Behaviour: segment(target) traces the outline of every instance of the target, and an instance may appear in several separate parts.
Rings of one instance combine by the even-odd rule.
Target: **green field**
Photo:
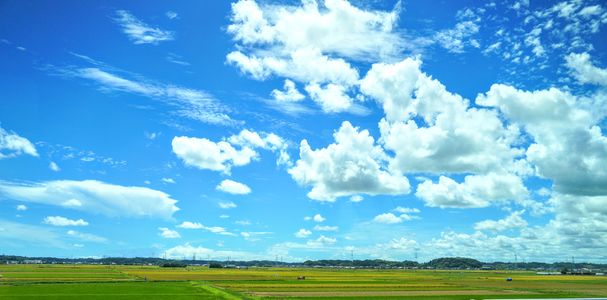
[[[329,299],[333,298],[348,299],[460,299],[586,297],[607,297],[607,276],[544,276],[529,272],[495,271],[376,270],[341,270],[304,268],[298,269],[282,268],[210,269],[201,267],[169,268],[134,266],[50,265],[0,265],[0,299],[273,299]],[[306,276],[306,280],[297,280],[297,276]],[[506,282],[506,277],[512,277],[514,281]]]

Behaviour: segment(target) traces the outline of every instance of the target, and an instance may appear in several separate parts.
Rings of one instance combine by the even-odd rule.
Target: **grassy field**
[[[372,270],[293,269],[279,268],[225,269],[211,269],[199,267],[171,268],[132,266],[50,265],[0,265],[0,299],[263,299],[272,298],[285,299],[329,299],[333,298],[348,299],[468,299],[578,297],[607,297],[607,276],[546,276],[536,275],[532,272],[490,271]],[[297,280],[297,276],[306,276],[306,280]],[[512,277],[514,281],[506,282],[506,277]]]

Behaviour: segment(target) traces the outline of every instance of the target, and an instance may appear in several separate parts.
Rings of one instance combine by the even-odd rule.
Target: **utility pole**
[[[574,256],[572,256],[572,263],[571,270],[572,274],[574,273],[575,263]]]

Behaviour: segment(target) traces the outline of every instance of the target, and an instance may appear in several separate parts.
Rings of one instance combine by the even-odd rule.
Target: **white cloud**
[[[350,201],[353,202],[362,202],[364,199],[365,198],[360,195],[354,195],[350,197]]]
[[[312,150],[306,140],[302,140],[300,148],[300,158],[296,163],[294,167],[288,170],[294,180],[301,185],[312,185],[312,190],[308,193],[308,197],[315,200],[332,202],[338,197],[362,194],[376,195],[381,194],[399,195],[408,193],[410,187],[407,178],[398,174],[393,174],[383,168],[386,156],[381,147],[375,144],[374,140],[366,130],[359,131],[346,120],[334,135],[335,143],[317,150]]]
[[[323,222],[327,219],[325,218],[321,215],[319,214],[317,214],[312,217],[313,222],[314,221],[317,222],[321,223],[319,222]]]
[[[314,247],[321,247],[331,245],[336,243],[337,239],[335,238],[327,237],[323,235],[320,236],[320,237],[315,240],[311,240],[307,242],[307,245]]]
[[[479,95],[476,100],[477,104],[498,108],[511,122],[520,124],[533,140],[526,150],[526,160],[535,167],[535,173],[541,177],[554,180],[554,189],[563,193],[586,195],[607,195],[607,174],[604,170],[607,163],[607,138],[602,132],[598,124],[606,115],[607,109],[600,95],[595,98],[580,98],[555,88],[545,90],[529,91],[519,90],[510,86],[495,83],[486,94]]]
[[[167,11],[165,14],[167,18],[171,20],[179,18],[179,17],[178,13],[177,13],[173,11]]]
[[[337,226],[326,226],[316,225],[313,229],[317,231],[336,231],[340,228]]]
[[[0,160],[3,159],[15,157],[24,154],[37,157],[39,156],[35,147],[29,140],[16,134],[16,133],[7,131],[0,126]]]
[[[204,226],[203,229],[212,233],[218,234],[221,235],[235,236],[235,234],[228,231],[224,228],[219,226],[208,226],[210,227]]]
[[[258,241],[260,240],[259,236],[270,235],[274,233],[270,232],[241,232],[240,234],[245,240],[250,241]]]
[[[469,10],[466,10],[472,14],[464,18],[460,18],[461,20],[454,27],[454,28],[442,30],[438,32],[434,35],[434,38],[439,44],[450,52],[457,53],[463,53],[465,47],[470,46],[475,48],[479,47],[478,41],[473,38],[479,31],[479,26],[480,18]]]
[[[386,117],[380,121],[380,142],[386,150],[394,152],[394,157],[390,159],[390,170],[406,173],[411,172],[424,172],[485,173],[491,171],[503,170],[507,172],[521,171],[517,158],[523,154],[523,150],[512,147],[519,136],[518,127],[511,125],[506,128],[495,111],[470,107],[469,101],[456,94],[448,92],[445,86],[420,70],[421,60],[408,58],[394,64],[375,63],[361,82],[361,91],[376,100],[382,105]]]
[[[25,205],[21,204],[16,206],[16,210],[21,211],[25,211],[29,208]]]
[[[82,206],[82,202],[80,200],[72,198],[73,199],[70,199],[61,203],[60,205],[66,207],[80,207]]]
[[[224,179],[216,188],[217,190],[232,194],[239,195],[245,195],[250,193],[251,189],[246,185],[239,182],[233,181],[234,180]]]
[[[173,32],[151,27],[133,16],[130,12],[123,10],[117,10],[115,21],[121,26],[123,31],[134,44],[158,44],[159,42],[173,40],[174,36]]]
[[[449,207],[454,208],[471,208],[484,207],[488,206],[492,203],[503,203],[508,200],[522,200],[527,196],[528,192],[520,177],[510,174],[490,173],[486,175],[469,175],[465,177],[463,182],[459,183],[448,177],[440,176],[438,183],[434,183],[428,180],[419,184],[415,195],[423,200],[427,206],[445,208]]]
[[[158,230],[160,231],[159,235],[164,238],[173,239],[177,238],[181,238],[180,234],[178,232],[165,227],[159,227]]]
[[[218,203],[219,207],[223,209],[227,209],[236,208],[237,206],[234,202],[230,201],[226,201],[224,202],[220,202]]]
[[[169,53],[165,58],[167,61],[178,65],[185,66],[190,66],[191,64],[179,55],[173,53]]]
[[[93,180],[76,181],[70,180],[58,180],[35,183],[23,184],[4,181],[0,181],[0,195],[10,199],[43,204],[62,206],[84,211],[112,216],[143,217],[156,217],[170,219],[173,213],[180,209],[174,205],[178,202],[163,192],[143,187],[125,186],[115,185]]]
[[[173,138],[172,145],[173,152],[187,165],[203,169],[218,171],[229,174],[233,166],[243,166],[248,164],[253,160],[257,159],[259,155],[255,149],[260,148],[274,152],[278,152],[278,157],[277,164],[288,164],[290,159],[286,151],[287,143],[280,137],[273,133],[259,133],[245,129],[237,135],[233,135],[219,142],[214,142],[204,138],[196,138],[182,136]]]
[[[220,251],[198,246],[196,247],[186,243],[186,244],[173,247],[166,250],[160,255],[164,255],[168,258],[174,259],[191,258],[195,256],[200,259],[204,258],[205,259],[209,258],[212,260],[224,260],[229,257],[232,260],[268,260],[274,258],[267,255],[262,255],[249,252],[237,251]]]
[[[342,85],[330,83],[323,87],[316,83],[313,83],[306,85],[305,89],[313,101],[317,102],[324,112],[329,113],[335,113],[347,111],[358,112],[364,112],[364,108],[359,108],[353,111],[353,103],[354,99],[347,95],[347,89]]]
[[[320,3],[313,1],[304,1],[301,6],[275,5],[261,5],[251,0],[242,0],[232,4],[232,23],[228,27],[228,32],[234,36],[238,50],[232,52],[227,55],[227,61],[259,81],[274,75],[286,78],[285,87],[286,92],[291,91],[289,99],[303,99],[303,95],[287,86],[287,82],[297,81],[306,85],[309,94],[322,108],[324,112],[361,111],[361,107],[352,103],[353,99],[346,94],[347,89],[357,84],[359,76],[357,71],[346,59],[358,61],[367,61],[394,57],[401,53],[406,44],[393,27],[397,20],[400,4],[391,12],[367,10],[356,7],[343,0],[327,0]],[[284,99],[287,93],[274,90],[273,94]]]
[[[516,217],[519,212],[514,213],[515,217],[509,217],[501,220],[486,223],[489,228],[485,231],[477,231],[471,234],[450,231],[441,233],[441,236],[423,245],[425,249],[433,249],[432,256],[472,256],[485,261],[496,261],[501,258],[510,256],[514,253],[528,261],[550,261],[555,257],[569,256],[581,257],[589,261],[599,261],[604,260],[602,254],[607,246],[607,239],[604,233],[607,228],[607,212],[605,204],[607,200],[606,196],[587,196],[565,195],[556,193],[550,200],[548,204],[554,206],[555,217],[544,225],[536,226],[525,225],[525,221]],[[499,234],[499,229],[503,229],[500,221],[508,226],[514,224],[519,230],[518,235],[509,235]]]
[[[401,207],[399,206],[393,210],[399,213],[407,214],[416,213],[420,213],[420,210],[416,208]]]
[[[398,54],[401,38],[393,29],[398,17],[399,9],[389,12],[365,10],[352,6],[348,1],[340,0],[329,0],[323,1],[323,7],[312,1],[303,2],[301,6],[259,5],[254,1],[242,0],[232,5],[232,23],[228,27],[228,32],[234,35],[234,39],[245,45],[262,47],[267,45],[271,50],[274,46],[279,54],[287,53],[308,47],[318,49],[324,53],[330,53],[340,56],[362,60],[377,59]]]
[[[177,227],[187,229],[201,229],[205,227],[202,224],[194,222],[187,221],[185,221],[180,224],[181,225],[177,225]]]
[[[61,170],[60,168],[55,162],[51,161],[49,164],[49,169],[50,169],[55,172],[57,172]]]
[[[474,229],[479,231],[483,231],[483,230],[495,232],[509,230],[515,228],[521,228],[526,227],[528,223],[520,216],[525,212],[523,211],[517,211],[512,213],[508,216],[506,218],[495,221],[496,220],[486,220],[479,222],[474,225]]]
[[[174,184],[176,183],[174,179],[170,178],[162,178],[161,181],[165,183]]]
[[[192,89],[175,85],[159,83],[146,79],[141,76],[134,76],[128,72],[123,75],[108,72],[97,67],[90,67],[86,68],[67,68],[59,70],[62,76],[82,78],[90,80],[97,84],[102,92],[110,92],[117,91],[130,93],[161,101],[177,109],[171,112],[176,115],[193,120],[211,124],[231,126],[242,123],[232,119],[227,114],[228,109],[216,100],[213,96],[202,90]]]
[[[67,232],[68,236],[79,239],[79,240],[98,243],[104,243],[108,241],[106,238],[93,234],[79,232],[74,230],[68,230]]]
[[[211,232],[216,234],[233,236],[236,235],[228,231],[224,227],[214,226],[206,226],[200,223],[196,222],[185,221],[180,224],[176,227],[187,229],[200,229]]]
[[[294,82],[288,79],[285,79],[284,84],[284,91],[279,90],[275,89],[271,92],[272,97],[278,102],[297,102],[305,99],[305,96],[298,91]]]
[[[54,228],[50,228],[46,226],[37,226],[13,222],[0,219],[0,240],[2,240],[5,245],[15,244],[20,245],[38,246],[44,249],[55,248],[65,249],[69,248],[67,244],[63,242],[60,236]]]
[[[44,218],[43,222],[46,224],[54,226],[88,226],[89,224],[88,222],[82,219],[74,220],[59,216],[48,216]]]
[[[244,147],[238,150],[233,147],[230,143],[224,141],[220,141],[216,143],[205,138],[194,138],[182,136],[180,137],[175,137],[172,142],[172,148],[174,153],[183,160],[186,165],[192,166],[201,169],[205,169],[229,173],[232,166],[240,166],[247,165],[253,159],[257,157],[257,152],[250,148]]]
[[[566,65],[571,71],[573,75],[580,83],[584,83],[595,84],[603,86],[607,86],[607,69],[598,68],[591,62],[589,53],[572,53],[566,56]]]
[[[312,232],[303,228],[301,229],[299,229],[295,234],[296,237],[301,238],[305,238],[312,234]]]
[[[403,219],[398,216],[397,216],[392,213],[382,213],[384,214],[377,215],[374,219],[375,222],[387,224],[395,224],[403,222]]]

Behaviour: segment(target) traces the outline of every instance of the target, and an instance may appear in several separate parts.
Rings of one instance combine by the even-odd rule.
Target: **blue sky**
[[[274,1],[243,0],[190,2],[51,2],[3,1],[0,13],[0,252],[7,254],[68,257],[147,256],[285,260],[370,258],[427,260],[443,256],[467,256],[489,261],[533,260],[538,261],[568,260],[574,254],[578,260],[605,262],[607,246],[607,53],[607,7],[600,1],[442,1]]]

